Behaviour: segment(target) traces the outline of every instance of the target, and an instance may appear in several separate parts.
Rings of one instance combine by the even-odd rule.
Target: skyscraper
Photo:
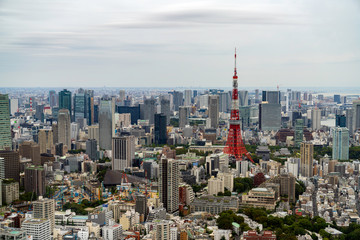
[[[83,89],[79,89],[78,92],[79,93],[74,94],[74,118],[73,118],[76,123],[79,120],[77,119],[81,119],[85,118],[85,107],[86,109],[85,102],[85,93]]]
[[[259,104],[259,128],[262,130],[276,130],[280,129],[281,125],[281,104],[262,102],[264,103]]]
[[[172,92],[173,96],[173,99],[174,111],[179,111],[179,106],[182,106],[183,104],[183,93],[178,91],[174,91]]]
[[[295,128],[294,143],[295,147],[299,148],[301,143],[303,140],[303,128],[304,126],[303,119],[296,119],[295,124]]]
[[[10,113],[13,117],[17,111],[18,113],[19,107],[19,103],[18,99],[16,99],[12,98],[11,100],[10,98]]]
[[[166,120],[166,116],[162,114],[155,114],[155,125],[154,130],[155,144],[166,144],[167,142],[167,133]]]
[[[278,91],[263,91],[262,94],[262,101],[264,102],[268,102],[270,104],[280,104],[280,92]]]
[[[360,100],[358,100],[353,102],[353,132],[357,130],[358,129],[360,129]]]
[[[34,218],[41,218],[50,220],[51,230],[52,231],[55,226],[55,200],[53,199],[49,199],[40,197],[39,200],[33,202],[33,212]]]
[[[189,124],[189,118],[190,114],[189,107],[184,106],[180,106],[182,107],[179,107],[179,126],[180,128],[184,128],[185,126]]]
[[[59,109],[68,109],[70,115],[71,115],[72,109],[72,96],[71,92],[66,89],[63,89],[65,90],[59,92]]]
[[[337,160],[349,160],[349,131],[347,128],[341,127],[336,127],[332,129],[333,137],[332,159]]]
[[[165,115],[166,117],[166,121],[168,126],[170,123],[170,112],[171,114],[170,107],[170,100],[164,96],[161,96],[160,105],[161,103],[161,113]]]
[[[185,90],[184,93],[184,106],[191,106],[192,104],[192,90]]]
[[[313,131],[319,130],[321,127],[321,110],[316,108],[311,110],[311,127]]]
[[[39,142],[38,140],[38,142],[40,146],[40,153],[46,153],[52,149],[53,145],[53,131],[50,129],[40,129],[38,135]]]
[[[154,124],[154,116],[156,112],[156,105],[155,107],[156,100],[152,97],[149,99],[145,99],[144,102],[144,118],[145,120],[149,120],[149,124]]]
[[[161,158],[159,166],[159,196],[160,200],[163,204],[164,207],[168,213],[173,213],[177,211],[179,206],[179,168],[178,163],[175,159],[171,159]]]
[[[71,149],[71,138],[70,123],[71,125],[70,117],[70,113],[68,109],[67,109],[64,108],[59,110],[58,121],[58,142],[63,144],[66,145],[67,149]]]
[[[40,152],[40,148],[39,144],[34,143],[36,142],[24,141],[19,147],[19,152],[21,157],[31,159],[33,164],[36,165],[41,165]]]
[[[218,128],[219,122],[219,95],[210,95],[208,99],[208,114],[211,122],[210,123],[211,128]]]
[[[55,91],[54,90],[50,90],[49,93],[49,95],[48,99],[50,107],[53,108],[55,106],[57,106],[58,98],[58,97]]]
[[[338,114],[336,115],[336,119],[335,126],[338,127],[346,127],[347,119],[345,115],[341,114],[342,115]]]
[[[117,106],[117,113],[123,114],[124,113],[130,113],[131,117],[131,124],[137,124],[138,119],[140,119],[140,104],[136,105],[138,106]]]
[[[132,163],[133,158],[134,160],[135,154],[135,136],[131,135],[129,136],[114,137],[112,140],[112,170],[119,170],[124,171],[126,167],[131,167]]]
[[[222,112],[227,112],[229,111],[229,107],[231,100],[231,98],[229,92],[221,92],[217,95],[219,95],[219,111]]]
[[[341,98],[340,95],[334,95],[334,102],[338,104],[342,103],[341,102]]]
[[[97,140],[95,139],[88,139],[86,142],[86,153],[92,161],[93,160],[97,160],[98,158],[97,144]]]
[[[301,171],[300,171],[302,176],[305,177],[312,177],[313,175],[313,161],[314,145],[310,143],[302,142],[300,148],[300,152],[301,156],[300,161]]]
[[[45,172],[43,167],[39,166],[31,165],[32,166],[27,166],[25,169],[25,181],[24,179],[25,187],[25,191],[28,192],[33,192],[38,196],[42,196],[44,195],[46,191],[45,178]]]
[[[8,148],[9,151],[12,146],[11,130],[10,121],[10,114],[9,103],[9,99],[7,94],[0,94],[0,150],[4,150],[4,149]]]
[[[99,117],[99,143],[100,149],[108,150],[112,149],[112,138],[115,134],[115,130],[114,111],[114,102],[110,99],[103,98],[100,102]]]
[[[240,107],[244,106],[248,106],[248,91],[244,90],[240,91],[239,92],[239,101]]]
[[[11,178],[18,182],[20,181],[20,160],[19,153],[20,152],[3,150],[4,151],[0,151],[0,158],[3,158],[3,161],[0,163],[4,165],[0,167],[0,168],[4,169],[5,178]]]
[[[145,195],[141,194],[137,194],[136,196],[135,211],[139,213],[140,215],[144,215],[144,218],[145,220],[148,212],[147,207],[147,197]]]

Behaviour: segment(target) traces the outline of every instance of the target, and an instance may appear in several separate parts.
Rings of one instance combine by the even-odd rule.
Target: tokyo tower
[[[238,79],[236,65],[236,49],[235,51],[235,64],[233,80],[232,101],[231,109],[230,124],[229,132],[227,141],[226,146],[224,149],[224,153],[228,154],[232,157],[239,161],[243,160],[244,155],[250,160],[254,163],[249,153],[246,149],[242,137],[241,132],[240,121],[239,108],[238,85]]]

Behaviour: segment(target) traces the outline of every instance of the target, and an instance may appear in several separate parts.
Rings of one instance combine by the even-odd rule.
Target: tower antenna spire
[[[234,62],[235,66],[234,64],[234,73],[235,77],[237,74],[236,61],[236,56],[237,58],[236,51],[236,47],[235,49]]]

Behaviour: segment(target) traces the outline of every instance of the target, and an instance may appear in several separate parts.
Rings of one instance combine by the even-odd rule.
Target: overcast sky
[[[235,46],[238,51],[238,61],[239,87],[296,87],[329,86],[360,87],[360,0],[263,0],[205,1],[129,0],[0,0],[0,82],[2,87],[67,87],[71,86],[100,87],[231,87],[234,62],[233,57]]]

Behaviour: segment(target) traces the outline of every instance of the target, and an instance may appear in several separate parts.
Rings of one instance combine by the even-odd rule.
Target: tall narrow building
[[[313,175],[313,163],[314,145],[311,143],[307,143],[303,142],[302,144],[301,142],[300,151],[301,157],[300,157],[301,175],[304,177],[312,177]]]
[[[152,97],[148,99],[145,99],[144,102],[144,118],[145,120],[149,120],[149,124],[154,124],[154,116],[156,113],[156,105],[155,107],[156,100]]]
[[[211,128],[213,128],[217,129],[219,125],[219,95],[210,95],[208,101],[208,114],[211,122],[210,123]]]
[[[71,92],[66,89],[63,89],[65,90],[59,92],[59,109],[68,109],[70,115],[71,115],[72,109],[72,96]]]
[[[39,200],[33,202],[33,217],[35,218],[39,218],[46,219],[50,220],[51,230],[52,231],[55,226],[55,201],[54,199],[50,199],[39,197]]]
[[[189,118],[190,114],[189,107],[184,106],[180,106],[182,107],[179,107],[179,126],[180,128],[184,128],[185,126],[189,124]]]
[[[12,151],[2,150],[4,151],[0,151],[0,158],[3,158],[3,161],[0,162],[0,168],[4,170],[5,178],[11,178],[18,182],[20,182],[20,161],[19,152],[17,151]]]
[[[303,119],[296,119],[295,124],[295,131],[294,140],[294,144],[296,148],[299,148],[301,143],[303,140],[303,129],[304,125],[303,123]]]
[[[321,110],[316,108],[317,109],[312,109],[311,114],[311,127],[313,131],[319,130],[321,127]]]
[[[164,96],[161,96],[160,105],[161,103],[161,113],[165,115],[166,117],[166,121],[167,125],[170,125],[170,113],[171,115],[170,106],[170,100]]]
[[[39,142],[38,142],[40,146],[40,153],[46,153],[50,152],[53,146],[53,131],[50,129],[40,129],[38,135]]]
[[[0,150],[11,150],[12,142],[11,133],[10,118],[9,99],[7,94],[0,94]]]
[[[353,102],[353,120],[352,124],[353,129],[352,130],[353,132],[359,129],[360,129],[360,100],[358,100]]]
[[[349,160],[349,131],[347,128],[341,127],[337,127],[333,129],[332,128],[333,138],[332,160]]]
[[[178,163],[175,159],[171,159],[161,158],[159,166],[159,192],[160,200],[163,204],[164,207],[168,213],[173,213],[178,211],[179,205],[179,173],[180,175]]]
[[[155,144],[166,144],[167,142],[167,133],[166,120],[166,116],[162,114],[155,114],[155,123],[154,132]]]
[[[109,150],[113,149],[112,148],[112,137],[114,137],[115,133],[115,127],[114,112],[115,108],[114,101],[110,99],[104,98],[100,101],[99,118],[99,143],[100,149]]]
[[[67,147],[67,149],[71,149],[71,131],[70,127],[71,123],[70,118],[70,113],[68,109],[61,109],[59,110],[58,121],[58,142],[61,143]]]
[[[184,106],[191,106],[192,104],[192,90],[185,90],[184,93]]]
[[[131,167],[132,163],[133,158],[134,160],[135,154],[135,138],[132,134],[128,136],[114,137],[112,140],[112,170],[120,170],[124,172],[125,168]]]

